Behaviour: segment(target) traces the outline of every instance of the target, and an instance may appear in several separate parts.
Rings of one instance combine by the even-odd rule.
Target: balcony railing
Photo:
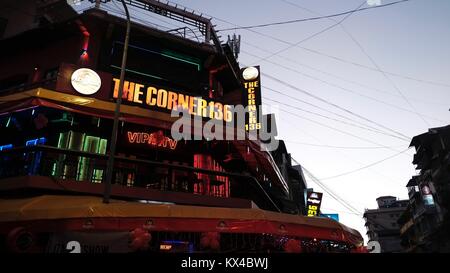
[[[154,161],[129,158],[117,156],[115,160],[113,179],[113,184],[125,186],[176,192],[181,192],[220,197],[233,197],[253,200],[256,199],[263,200],[262,208],[280,211],[276,205],[264,189],[254,177],[236,173],[222,172]],[[71,150],[61,149],[49,146],[37,145],[38,146],[21,147],[0,151],[0,178],[23,176],[46,176],[61,180],[82,181],[101,184],[104,180],[108,156],[100,154]],[[257,200],[253,201],[259,205]]]

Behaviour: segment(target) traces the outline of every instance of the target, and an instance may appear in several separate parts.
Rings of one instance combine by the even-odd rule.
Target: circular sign
[[[245,80],[253,80],[257,78],[259,74],[258,69],[254,67],[248,67],[243,70],[242,75]]]
[[[101,85],[101,79],[99,75],[94,71],[90,69],[84,68],[80,68],[73,72],[72,76],[71,77],[71,83],[74,89],[78,92],[84,95],[90,95],[94,94],[100,89]]]

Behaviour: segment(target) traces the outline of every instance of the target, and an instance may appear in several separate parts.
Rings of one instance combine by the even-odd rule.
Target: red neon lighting
[[[230,191],[229,178],[225,176],[217,175],[210,175],[199,173],[197,173],[197,179],[203,182],[199,184],[194,184],[194,193],[199,194],[203,194],[224,197],[230,197]],[[194,154],[194,167],[197,168],[212,170],[221,172],[225,171],[224,168],[209,155],[199,154]],[[217,183],[211,184],[212,179],[216,182],[223,182],[217,185]]]
[[[214,74],[215,74],[221,70],[227,67],[228,66],[224,65],[217,68],[213,69],[212,68],[209,72],[209,92],[208,96],[209,98],[213,98],[214,97],[213,92],[213,84]]]
[[[82,47],[82,53],[80,57],[82,60],[86,62],[88,59],[88,53],[87,53],[89,45],[89,41],[90,33],[80,20],[77,20],[77,22],[79,29],[83,36]]]
[[[138,132],[129,132],[131,131],[127,132],[128,142],[132,144],[147,144],[156,147],[166,148],[168,149],[175,150],[177,145],[177,141],[170,138],[171,137],[164,136],[163,132],[161,131],[156,132],[152,133]]]

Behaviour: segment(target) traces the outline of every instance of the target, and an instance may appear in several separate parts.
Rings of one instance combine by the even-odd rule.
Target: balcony
[[[276,205],[254,177],[235,173],[221,172],[167,163],[122,157],[116,157],[114,166],[112,192],[112,197],[128,200],[145,200],[167,202],[182,204],[228,207],[251,207],[254,201],[261,208],[271,210],[278,210]],[[103,192],[103,185],[108,155],[61,149],[49,146],[38,145],[36,146],[20,147],[0,151],[0,195],[7,196],[54,192],[70,194],[78,193],[101,196]]]

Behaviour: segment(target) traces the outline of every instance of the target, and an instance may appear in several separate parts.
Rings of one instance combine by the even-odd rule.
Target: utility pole
[[[126,32],[122,59],[118,97],[116,101],[114,116],[113,127],[111,137],[110,150],[107,165],[105,180],[104,192],[103,203],[109,203],[110,196],[111,190],[113,173],[114,165],[114,159],[116,151],[117,138],[119,121],[120,109],[123,93],[125,72],[130,32],[130,27],[131,23],[128,9],[124,1],[125,0],[120,0],[124,8],[126,15],[127,22],[126,27]]]

